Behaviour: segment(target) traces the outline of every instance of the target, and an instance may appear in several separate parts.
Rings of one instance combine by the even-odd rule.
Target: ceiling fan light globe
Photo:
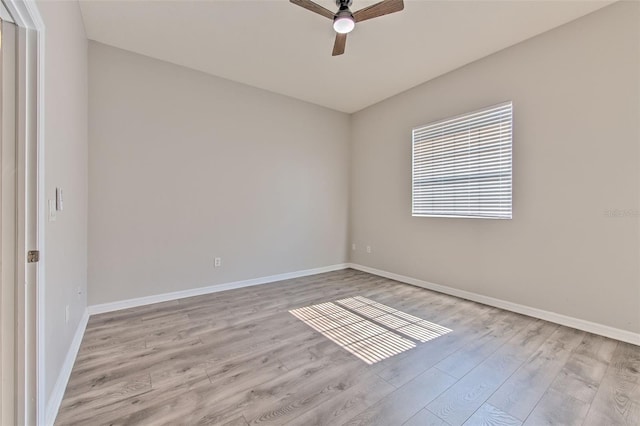
[[[333,25],[334,30],[338,33],[342,34],[346,34],[351,32],[355,28],[355,23],[354,19],[350,16],[340,16],[335,19]]]

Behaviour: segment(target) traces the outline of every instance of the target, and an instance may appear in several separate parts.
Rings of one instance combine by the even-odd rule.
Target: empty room
[[[529,425],[640,425],[640,2],[563,0],[107,0],[1,0],[0,77],[1,171],[0,425]]]

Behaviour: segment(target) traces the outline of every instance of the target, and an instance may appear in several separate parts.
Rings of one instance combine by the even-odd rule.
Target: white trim
[[[275,282],[285,280],[334,271],[349,268],[348,264],[336,264],[329,266],[292,272],[257,278],[214,285],[186,290],[119,301],[95,305],[91,305],[87,308],[90,315],[104,313],[146,305],[174,300],[206,294]]]
[[[357,264],[349,263],[348,267],[358,270],[423,288],[454,296],[525,315],[596,334],[636,345],[640,345],[640,334],[569,316],[507,301],[466,291],[413,278]]]
[[[45,419],[44,346],[44,255],[44,211],[42,202],[44,186],[44,159],[43,155],[44,139],[44,66],[45,59],[44,40],[45,25],[34,0],[2,0],[18,27],[24,31],[23,37],[31,39],[28,32],[34,31],[35,43],[25,41],[21,48],[27,50],[18,53],[26,58],[26,72],[36,77],[33,82],[28,78],[23,80],[29,85],[24,92],[24,99],[27,125],[33,127],[23,130],[28,137],[35,137],[36,160],[35,165],[37,180],[35,184],[35,211],[36,221],[34,233],[35,240],[29,243],[29,249],[38,249],[41,253],[41,260],[35,267],[35,305],[32,312],[27,312],[24,321],[27,334],[34,333],[34,349],[29,349],[23,354],[25,365],[35,364],[31,373],[35,375],[35,387],[33,391],[26,387],[18,388],[21,393],[24,389],[25,408],[29,413],[24,414],[30,417],[33,412],[36,424],[43,424]],[[18,264],[23,264],[26,248],[18,246]],[[19,197],[27,198],[26,188],[19,186]],[[31,403],[35,398],[34,408]]]
[[[17,213],[17,189],[18,175],[16,168],[18,161],[18,153],[16,149],[17,129],[17,90],[5,90],[17,86],[17,77],[18,51],[16,47],[19,29],[14,23],[3,18],[0,31],[3,45],[0,54],[0,86],[0,141],[1,159],[0,196],[2,205],[0,210],[0,245],[0,284],[2,288],[0,292],[0,362],[2,381],[0,388],[0,423],[9,424],[17,422],[16,403],[16,388],[19,377],[17,357],[17,331],[21,323],[17,321],[19,312],[16,302],[16,297],[19,293],[16,287],[18,273],[16,249],[19,235],[15,231],[18,220]],[[14,232],[3,232],[13,228]]]
[[[46,324],[45,311],[46,273],[45,226],[46,208],[45,153],[45,27],[34,3],[32,12],[36,14],[38,26],[37,37],[38,50],[37,69],[37,79],[38,83],[37,94],[37,114],[38,118],[37,131],[37,164],[38,182],[37,209],[37,244],[40,251],[40,259],[37,270],[36,310],[37,322],[36,336],[37,340],[36,346],[37,366],[36,376],[37,384],[37,424],[46,424],[46,408],[48,404],[46,396],[46,378],[45,374],[46,358],[46,351],[45,328]]]
[[[85,310],[83,315],[79,323],[59,374],[46,407],[46,416],[43,424],[49,425],[53,425],[62,401],[72,370],[74,364],[83,338],[89,317],[88,310]]]
[[[19,27],[31,29],[38,31],[44,30],[44,23],[34,0],[2,0],[15,22]]]
[[[4,22],[12,23],[15,24],[15,23],[9,12],[4,5],[4,4],[1,0],[0,3],[0,19]]]
[[[35,108],[28,106],[29,111],[35,111],[36,116],[37,182],[37,201],[36,212],[37,218],[36,243],[41,255],[40,260],[36,268],[36,294],[35,319],[35,352],[36,365],[35,416],[37,424],[43,424],[45,420],[45,409],[46,401],[44,368],[45,364],[44,317],[44,290],[45,284],[44,261],[45,254],[44,249],[44,182],[44,114],[45,110],[44,97],[45,33],[45,25],[34,0],[2,0],[9,11],[18,27],[35,31],[36,43],[36,54],[35,73],[36,85]]]
[[[36,420],[38,425],[46,424],[47,406],[50,405],[46,394],[46,343],[45,334],[46,318],[45,311],[46,268],[45,231],[46,200],[45,169],[45,48],[46,33],[44,22],[34,1],[26,0],[25,5],[33,26],[36,31],[37,54],[36,73],[37,84],[36,93],[36,104],[37,126],[36,132],[37,144],[37,216],[37,247],[40,252],[40,260],[37,266],[36,311]]]

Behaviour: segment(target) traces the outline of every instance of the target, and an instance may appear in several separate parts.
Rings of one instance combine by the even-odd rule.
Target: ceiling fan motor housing
[[[353,1],[354,0],[335,0],[336,6],[340,8],[338,9],[348,8],[352,5]]]

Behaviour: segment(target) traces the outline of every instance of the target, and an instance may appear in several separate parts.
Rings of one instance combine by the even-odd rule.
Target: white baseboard
[[[568,316],[499,299],[478,294],[413,278],[357,264],[347,264],[350,268],[431,290],[514,312],[596,334],[637,345],[640,345],[640,334]]]
[[[87,308],[90,315],[115,311],[135,307],[151,304],[169,301],[228,290],[264,284],[290,279],[345,269],[349,267],[347,264],[337,264],[329,266],[275,275],[240,281],[226,283],[204,287],[174,292],[119,301],[96,305],[92,305]]]
[[[70,377],[72,369],[76,359],[89,318],[89,314],[86,309],[77,327],[72,341],[57,379],[50,397],[47,404],[45,418],[45,425],[53,425],[62,401],[66,387]]]

